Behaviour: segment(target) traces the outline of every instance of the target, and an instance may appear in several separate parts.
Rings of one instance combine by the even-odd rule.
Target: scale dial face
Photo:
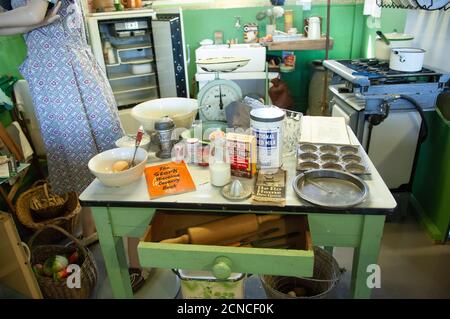
[[[201,107],[200,111],[201,119],[209,121],[226,121],[225,109],[230,103],[242,100],[242,93],[240,88],[234,82],[226,80],[215,80],[210,82],[200,90],[198,99]]]

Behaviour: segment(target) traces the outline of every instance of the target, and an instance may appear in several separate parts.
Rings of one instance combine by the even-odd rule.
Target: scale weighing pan
[[[355,206],[363,202],[368,197],[368,186],[362,179],[354,175],[341,171],[329,169],[315,169],[300,174],[293,180],[293,188],[297,195],[302,199],[308,202],[325,208],[334,209],[343,209]]]
[[[202,69],[207,72],[231,72],[235,70],[248,64],[250,60],[249,58],[241,57],[216,57],[214,58],[210,58],[200,59],[196,61],[196,64]]]

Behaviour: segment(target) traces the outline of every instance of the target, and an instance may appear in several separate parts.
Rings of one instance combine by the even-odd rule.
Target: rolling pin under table
[[[265,222],[278,220],[283,216],[279,215],[267,215],[245,214],[241,214],[239,215],[210,222],[200,226],[190,227],[187,230],[187,234],[175,238],[171,238],[161,241],[161,243],[196,244],[211,244],[239,236],[251,233],[258,231],[260,225]]]

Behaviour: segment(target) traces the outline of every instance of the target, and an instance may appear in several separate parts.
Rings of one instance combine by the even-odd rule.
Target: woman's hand
[[[57,14],[61,6],[61,1],[58,1],[55,5],[50,12],[47,13],[44,19],[37,27],[40,27],[51,24],[61,18],[60,15]]]

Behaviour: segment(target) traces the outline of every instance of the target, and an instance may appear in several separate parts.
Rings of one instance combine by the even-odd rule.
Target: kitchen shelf
[[[152,58],[143,58],[123,59],[119,57],[120,61],[120,64],[137,64],[150,63],[154,61],[154,59]]]
[[[129,97],[121,99],[121,98],[116,97],[116,101],[119,107],[124,106],[133,105],[152,100],[157,99],[158,97],[156,94],[155,96],[147,97],[142,96],[138,97]]]
[[[268,50],[274,51],[275,50],[325,50],[326,46],[326,38],[325,37],[315,40],[308,39],[306,38],[301,40],[295,41],[271,42],[268,43]],[[330,37],[329,44],[329,48],[332,49],[334,44],[334,40]]]
[[[113,93],[116,94],[121,94],[131,92],[141,91],[148,90],[152,90],[157,88],[157,85],[155,85],[149,84],[141,86],[137,86],[128,84],[129,85],[121,85],[113,86]]]
[[[146,44],[129,44],[127,45],[114,45],[114,48],[118,49],[116,50],[119,51],[126,51],[143,49],[152,48],[152,45]]]
[[[121,80],[133,78],[142,77],[151,76],[155,75],[155,72],[139,74],[134,74],[127,72],[122,72],[124,73],[120,73],[112,74],[109,78],[109,80],[113,81],[116,80]]]

